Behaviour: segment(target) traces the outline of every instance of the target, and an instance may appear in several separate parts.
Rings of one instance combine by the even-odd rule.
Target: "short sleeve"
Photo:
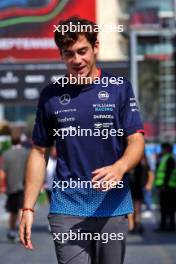
[[[53,145],[54,144],[54,140],[52,130],[52,125],[51,118],[49,118],[49,113],[48,115],[45,103],[46,104],[44,100],[43,101],[42,96],[40,96],[40,97],[37,109],[34,127],[33,129],[32,138],[33,144],[43,147],[49,147]]]
[[[122,99],[120,111],[120,119],[121,123],[124,133],[125,136],[128,136],[132,134],[140,132],[140,133],[144,133],[144,130],[142,121],[139,108],[135,98],[134,93],[132,89],[131,83],[127,81],[122,89]]]

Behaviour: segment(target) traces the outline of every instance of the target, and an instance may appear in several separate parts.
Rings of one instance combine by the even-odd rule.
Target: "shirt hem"
[[[49,214],[61,214],[73,216],[84,217],[110,217],[121,216],[133,213],[135,211],[132,209],[128,210],[122,212],[109,214],[100,214],[102,215],[98,214],[91,213],[87,214],[81,214],[77,213],[73,214],[69,212],[65,211],[59,211],[51,210],[50,209]]]

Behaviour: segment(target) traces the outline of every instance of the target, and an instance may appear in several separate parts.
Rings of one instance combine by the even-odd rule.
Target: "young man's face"
[[[96,68],[95,66],[96,60],[96,56],[98,52],[98,40],[95,44],[93,48],[84,35],[79,35],[78,40],[67,48],[62,50],[62,58],[67,67],[68,74],[72,74],[73,76],[77,77],[78,75],[84,77],[91,75]]]

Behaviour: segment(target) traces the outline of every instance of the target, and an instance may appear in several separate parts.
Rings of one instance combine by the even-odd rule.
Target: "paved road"
[[[128,236],[128,244],[127,249],[126,260],[125,264],[137,264],[135,263],[144,264],[176,264],[176,233],[155,233],[152,231],[155,227],[155,223],[147,222],[149,223],[145,223],[145,232],[142,237],[138,235]]]
[[[7,215],[6,215],[2,214],[2,203],[1,201],[0,216],[0,263],[3,264],[49,264],[57,264],[55,256],[53,241],[47,228],[47,221],[46,217],[48,208],[45,206],[38,208],[36,217],[35,222],[33,228],[33,233],[32,237],[35,248],[33,252],[29,252],[22,248],[21,244],[12,244],[7,241],[6,236],[7,219]],[[151,231],[155,226],[155,218],[145,221],[145,232],[143,236],[136,235],[128,236],[128,243],[125,264],[137,264],[135,263],[144,264],[176,264],[176,233],[169,234],[169,233],[156,234]],[[1,216],[3,215],[3,219]]]

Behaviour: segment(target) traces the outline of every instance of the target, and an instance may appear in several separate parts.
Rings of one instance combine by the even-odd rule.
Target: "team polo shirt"
[[[141,120],[139,111],[132,89],[130,82],[124,79],[121,84],[117,81],[112,80],[111,76],[102,72],[99,80],[91,84],[83,85],[74,85],[68,84],[63,87],[58,83],[47,86],[42,92],[40,96],[34,129],[33,130],[33,140],[34,144],[42,147],[47,147],[52,146],[55,142],[57,150],[57,163],[51,198],[50,213],[63,214],[78,216],[105,217],[123,215],[133,212],[132,201],[128,183],[128,173],[123,176],[123,184],[111,189],[107,191],[102,191],[94,188],[89,184],[86,186],[77,184],[73,186],[70,185],[64,188],[60,188],[71,181],[75,183],[91,182],[92,178],[92,171],[98,168],[111,165],[123,156],[126,145],[126,138],[134,133],[143,131],[143,126]],[[107,87],[104,80],[108,78],[109,82]]]

